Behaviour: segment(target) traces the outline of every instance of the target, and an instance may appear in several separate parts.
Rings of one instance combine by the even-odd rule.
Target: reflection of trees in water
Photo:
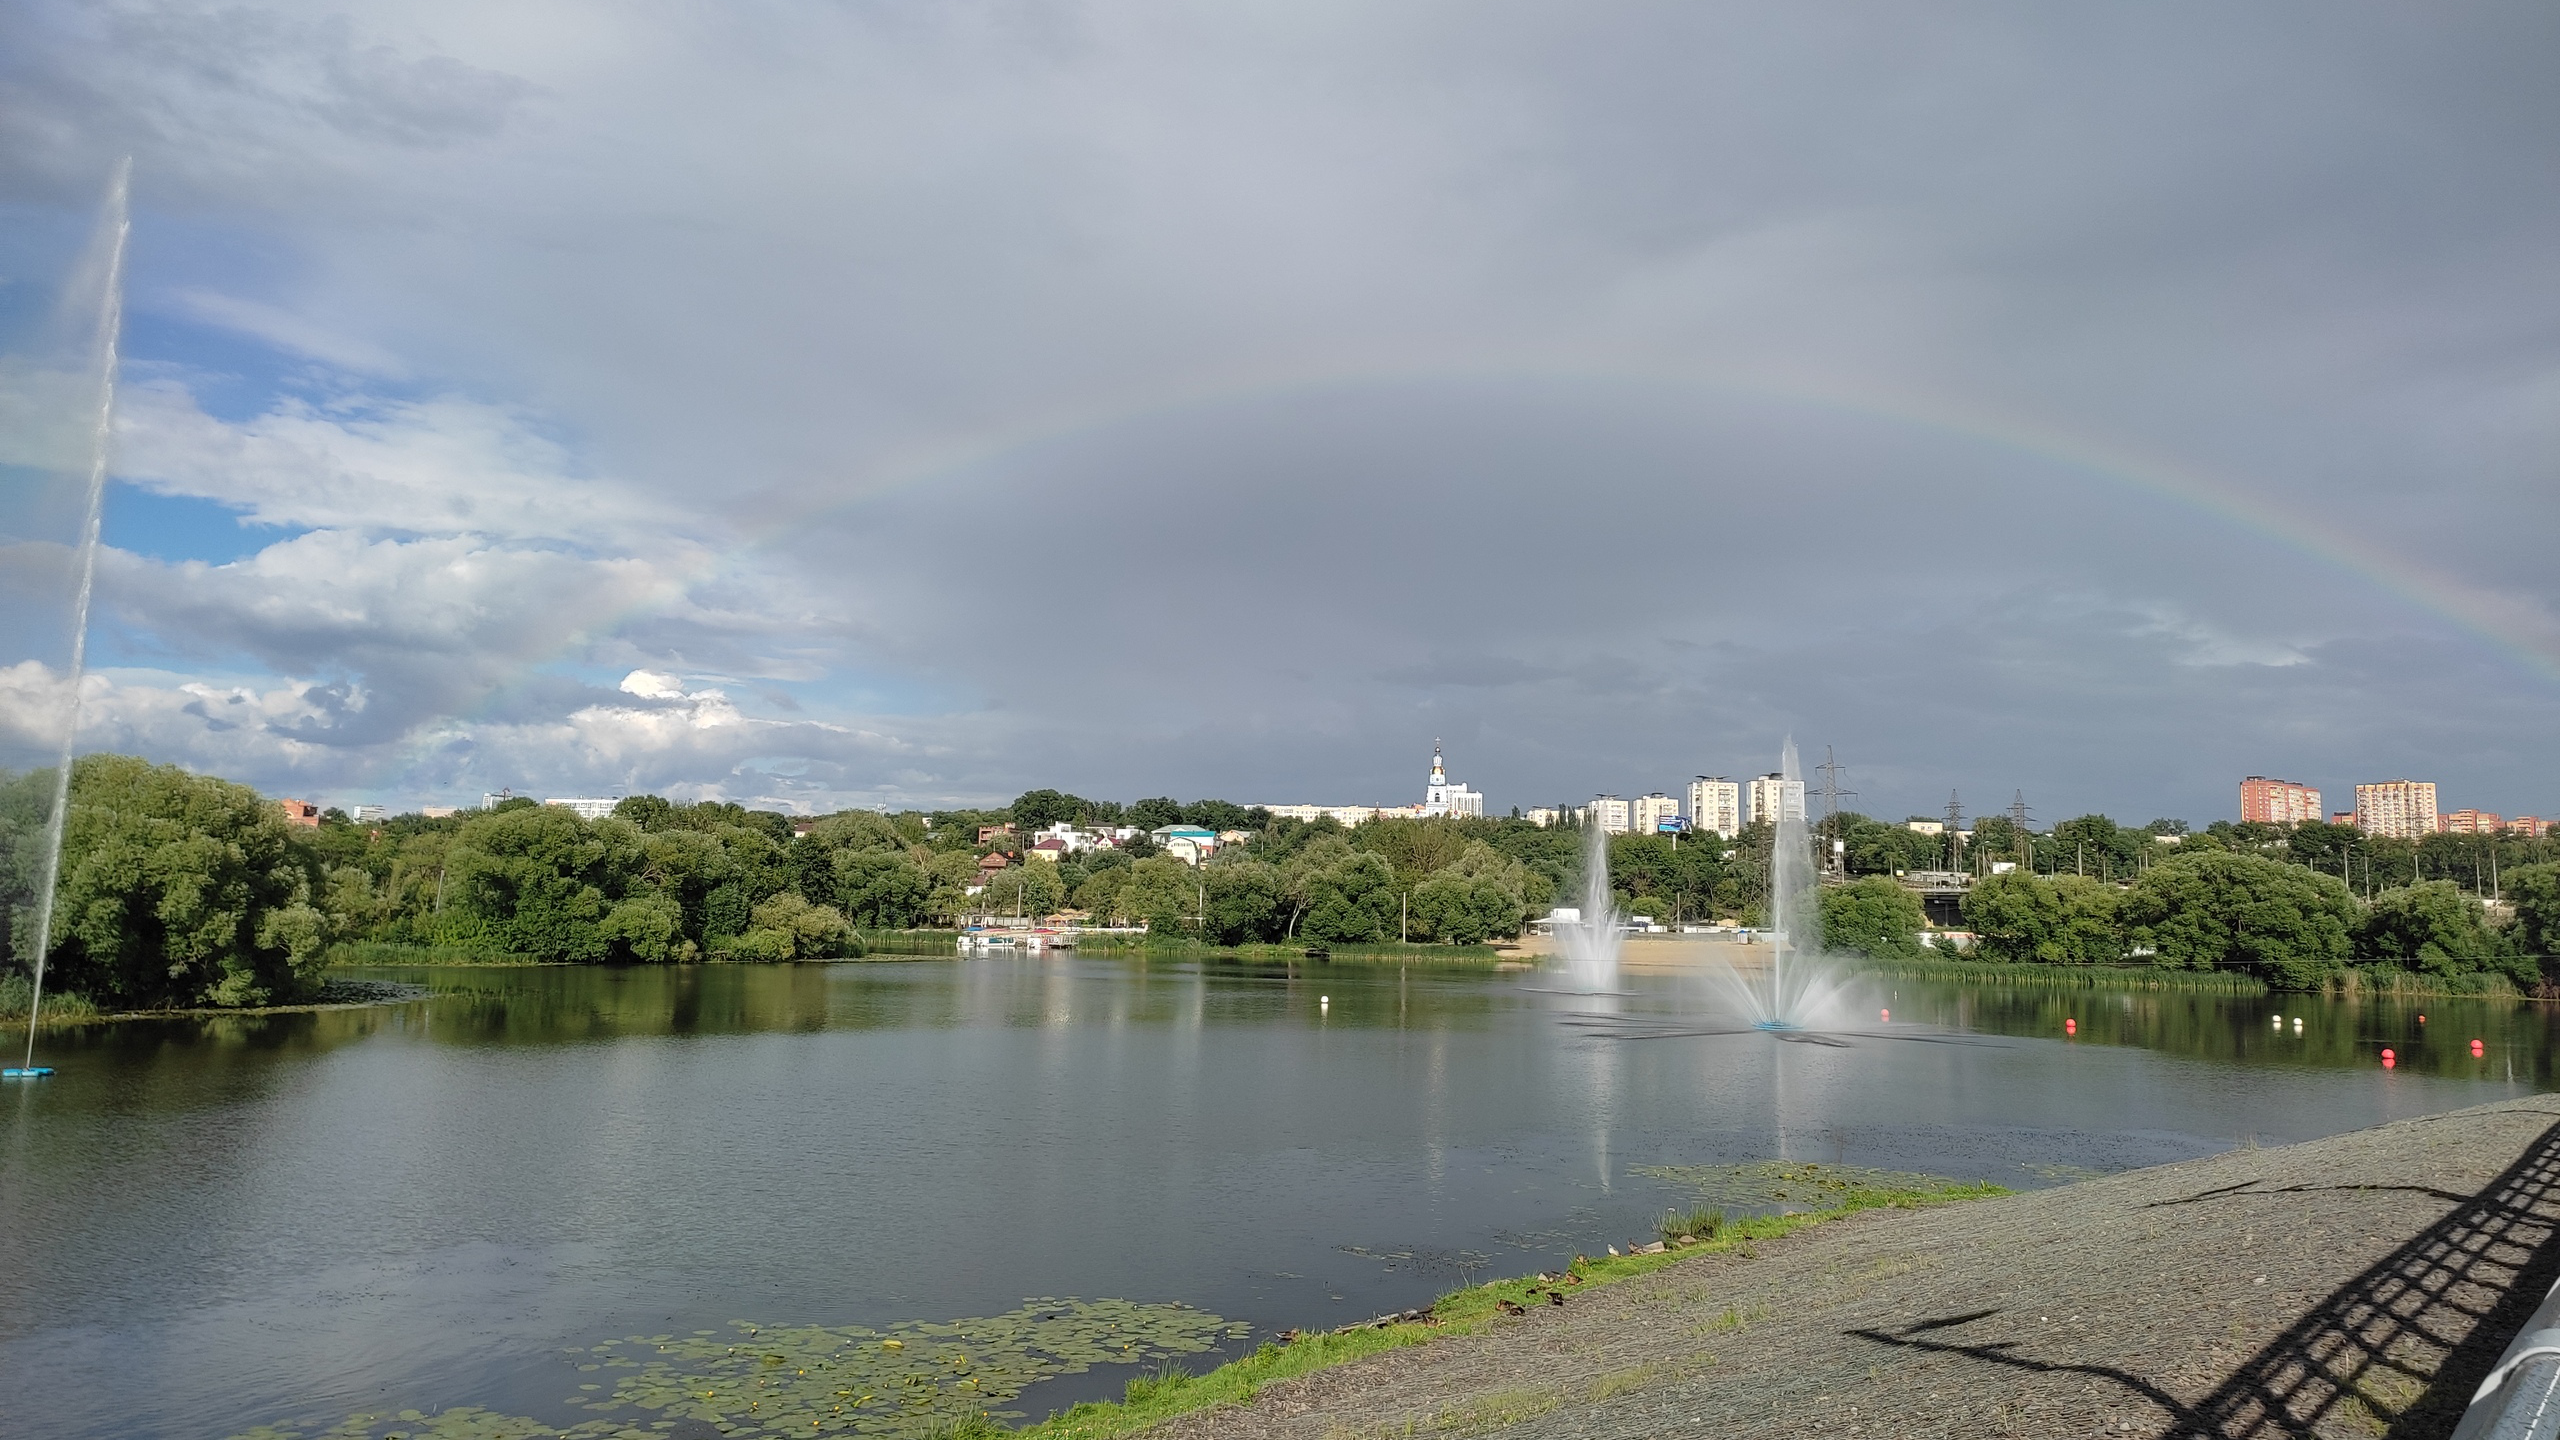
[[[2236,1063],[2369,1069],[2377,1067],[2380,1047],[2395,1047],[2399,1072],[2506,1081],[2511,1063],[2514,1082],[2544,1089],[2553,1081],[2552,1050],[2560,1041],[2560,1011],[2530,1002],[2439,997],[2269,995],[2237,996],[2167,990],[2060,989],[1894,977],[1896,1018],[1955,1025],[1997,1034],[2062,1038],[2065,1019],[2077,1021],[2077,1043],[2136,1046],[2182,1057]],[[2487,1041],[2487,1054],[2475,1061],[2467,1046],[2474,1037]]]

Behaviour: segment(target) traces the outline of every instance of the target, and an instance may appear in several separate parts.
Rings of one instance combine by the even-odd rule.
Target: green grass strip
[[[1006,1432],[989,1422],[953,1428],[955,1440],[1003,1434],[1047,1440],[1104,1440],[1129,1435],[1179,1415],[1218,1406],[1246,1404],[1266,1385],[1367,1357],[1452,1336],[1478,1333],[1504,1317],[1503,1305],[1544,1306],[1551,1283],[1532,1275],[1470,1287],[1442,1296],[1428,1311],[1429,1322],[1398,1323],[1306,1335],[1284,1345],[1268,1341],[1250,1354],[1196,1377],[1165,1369],[1131,1381],[1121,1402],[1083,1402],[1020,1431]],[[1576,1259],[1569,1272],[1581,1282],[1567,1291],[1576,1294],[1641,1276],[1694,1256],[1735,1250],[1863,1211],[1882,1208],[1902,1209],[2009,1194],[2003,1186],[1975,1183],[1923,1188],[1853,1190],[1822,1210],[1746,1217],[1725,1221],[1715,1239],[1659,1253]]]

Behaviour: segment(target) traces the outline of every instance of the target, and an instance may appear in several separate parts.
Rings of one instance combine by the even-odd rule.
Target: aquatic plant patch
[[[1843,1165],[1776,1161],[1730,1165],[1632,1166],[1633,1173],[1679,1185],[1694,1192],[1702,1204],[1744,1208],[1833,1209],[1865,1199],[1864,1209],[1902,1195],[1939,1195],[1962,1183],[1946,1177]]]
[[[564,1403],[599,1417],[559,1426],[465,1406],[431,1414],[414,1411],[357,1415],[324,1429],[282,1423],[247,1432],[236,1440],[605,1440],[609,1437],[659,1436],[674,1428],[741,1436],[861,1434],[920,1438],[979,1416],[1019,1417],[1001,1408],[1037,1382],[1109,1364],[1155,1364],[1208,1351],[1246,1334],[1247,1327],[1189,1307],[1115,1300],[1037,1299],[1001,1315],[938,1323],[912,1322],[877,1331],[862,1327],[774,1327],[739,1321],[725,1330],[633,1337],[570,1352],[577,1377]]]

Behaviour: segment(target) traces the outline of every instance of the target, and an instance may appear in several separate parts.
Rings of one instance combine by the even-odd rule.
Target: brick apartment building
[[[2240,817],[2243,822],[2290,824],[2321,820],[2323,816],[2323,796],[2317,788],[2259,776],[2250,776],[2240,782]]]

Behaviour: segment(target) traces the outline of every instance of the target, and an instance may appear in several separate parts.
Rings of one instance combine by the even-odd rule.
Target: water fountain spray
[[[85,497],[74,562],[76,577],[64,690],[64,713],[50,806],[44,826],[40,883],[36,894],[30,1014],[24,1063],[5,1072],[14,1079],[50,1075],[50,1068],[34,1066],[34,1053],[60,871],[73,751],[78,727],[88,619],[91,607],[111,439],[122,308],[122,272],[130,226],[129,201],[131,158],[121,158],[113,171],[92,266],[101,286],[86,378],[93,403]]]
[[[1624,940],[1619,928],[1609,868],[1608,836],[1594,814],[1586,823],[1583,891],[1578,919],[1554,926],[1571,981],[1577,990],[1603,993],[1616,991],[1619,979],[1619,955]]]

